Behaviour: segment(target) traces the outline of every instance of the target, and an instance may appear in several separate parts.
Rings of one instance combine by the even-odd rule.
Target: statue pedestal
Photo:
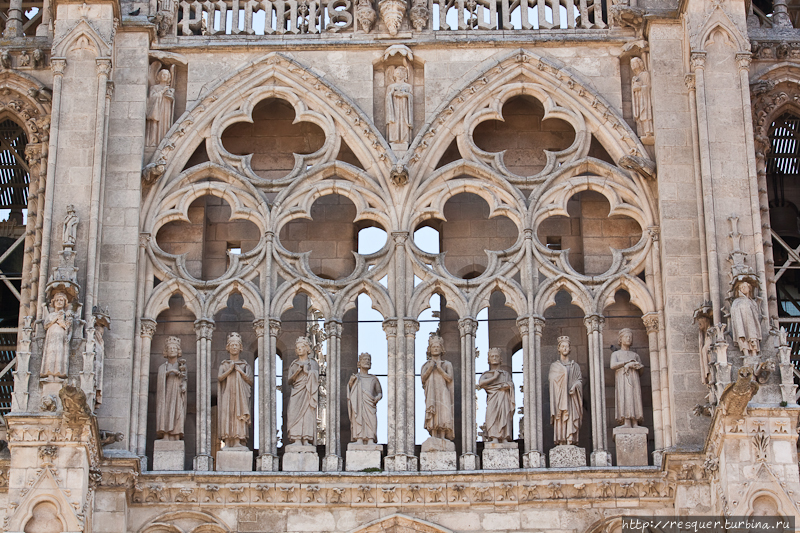
[[[488,470],[515,469],[519,468],[520,464],[519,459],[518,444],[515,442],[504,442],[500,443],[488,442],[484,444],[482,456],[483,469]]]
[[[56,408],[58,410],[62,409],[61,401],[59,395],[59,393],[64,383],[59,380],[42,380],[42,396],[43,400],[47,395],[53,398],[55,402]]]
[[[283,456],[283,471],[310,472],[316,472],[320,471],[319,458],[315,445],[290,444],[285,446],[285,452]]]
[[[613,438],[616,445],[616,462],[617,466],[648,466],[647,439],[649,431],[647,427],[617,427],[613,429]]]
[[[587,466],[586,457],[586,450],[573,445],[560,445],[553,448],[549,451],[549,468],[572,467],[583,467]]]
[[[543,453],[534,450],[527,453],[523,456],[523,468],[546,468],[545,457]]]
[[[347,445],[346,466],[344,470],[353,472],[368,469],[381,468],[381,458],[382,446],[378,444],[360,444],[352,442]]]
[[[253,471],[253,451],[245,447],[238,447],[234,448],[224,448],[217,452],[216,461],[216,471],[239,472],[246,472]]]
[[[185,443],[181,440],[155,440],[154,444],[153,463],[152,468],[156,471],[184,471],[185,449]]]
[[[457,470],[457,456],[454,443],[448,440],[430,437],[421,445],[420,464],[420,471],[434,471]]]

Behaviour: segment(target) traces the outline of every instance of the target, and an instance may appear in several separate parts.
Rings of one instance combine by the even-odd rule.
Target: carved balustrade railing
[[[178,3],[176,28],[178,36],[316,34],[338,32],[363,32],[355,23],[359,1],[354,0],[185,0]],[[433,0],[429,6],[430,18],[422,27],[436,31],[457,30],[524,30],[603,29],[608,27],[601,0]],[[380,9],[377,1],[370,5],[377,13]]]

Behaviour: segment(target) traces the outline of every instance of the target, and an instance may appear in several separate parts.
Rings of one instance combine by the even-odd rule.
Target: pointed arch
[[[190,285],[186,282],[177,278],[173,278],[159,284],[152,292],[145,305],[142,317],[149,319],[156,320],[160,313],[169,308],[169,299],[176,294],[180,294],[184,300],[184,306],[192,312],[197,320],[203,317],[203,300],[199,293]]]
[[[83,37],[95,48],[98,57],[111,57],[112,53],[112,48],[106,39],[85,15],[62,37],[55,41],[52,48],[52,53],[53,57],[66,57],[67,53],[77,41]]]
[[[356,307],[356,300],[361,293],[365,294],[372,300],[372,308],[379,312],[384,318],[388,317],[395,316],[394,306],[386,288],[373,280],[369,279],[352,284],[338,294],[334,301],[333,313],[331,319],[342,318],[346,312]]]
[[[212,317],[227,306],[227,301],[230,296],[234,294],[238,294],[242,296],[244,300],[244,308],[248,310],[256,317],[263,316],[263,301],[257,289],[250,284],[238,279],[231,279],[225,281],[216,288],[211,298],[206,301],[203,312],[203,316]]]
[[[171,511],[160,514],[149,521],[138,530],[138,533],[226,533],[231,531],[229,527],[220,519],[208,512],[202,511]],[[180,528],[173,523],[179,521],[186,526],[185,530]]]
[[[482,285],[478,292],[472,296],[469,307],[469,316],[476,316],[484,308],[489,306],[489,301],[492,294],[496,291],[501,292],[505,297],[506,301],[505,306],[510,308],[516,313],[518,317],[526,314],[527,310],[527,300],[521,287],[513,280],[504,276],[497,276]]]
[[[744,31],[740,29],[720,3],[715,5],[711,12],[707,14],[699,30],[690,37],[691,45],[693,51],[703,51],[707,50],[707,46],[712,40],[715,32],[722,32],[724,36],[730,40],[730,45],[738,52],[750,52],[750,46],[749,42],[744,35]]]
[[[56,480],[50,467],[46,466],[40,470],[39,475],[28,490],[17,508],[9,518],[5,528],[10,531],[24,531],[27,524],[33,515],[34,508],[41,503],[48,503],[54,505],[58,513],[57,517],[64,527],[63,531],[84,531],[84,521],[77,516],[68,496],[63,491]]]
[[[394,514],[387,517],[378,519],[356,528],[352,529],[350,533],[381,533],[385,532],[410,533],[453,533],[452,531],[427,521],[400,514]]]
[[[570,294],[572,298],[572,303],[580,308],[587,316],[593,314],[594,308],[593,299],[584,287],[578,283],[564,276],[560,276],[550,279],[541,284],[534,300],[535,315],[543,316],[548,308],[555,305],[555,298],[557,293],[563,290]]]
[[[328,294],[323,290],[308,281],[296,278],[283,283],[277,290],[272,299],[270,310],[270,316],[279,320],[282,314],[293,307],[293,298],[300,294],[305,294],[310,297],[313,303],[313,307],[320,311],[325,318],[333,317],[332,313],[334,306],[333,302]]]
[[[602,315],[605,308],[615,302],[615,295],[618,290],[625,290],[630,294],[632,303],[644,314],[657,312],[654,299],[650,291],[644,282],[637,277],[625,274],[608,281],[600,288],[597,295],[594,299],[593,309],[595,314]]]
[[[456,312],[460,319],[469,316],[468,311],[468,298],[456,286],[445,280],[438,278],[424,283],[417,286],[414,290],[408,304],[408,314],[412,317],[418,317],[422,312],[430,307],[430,300],[435,293],[444,296],[447,302],[447,306]]]

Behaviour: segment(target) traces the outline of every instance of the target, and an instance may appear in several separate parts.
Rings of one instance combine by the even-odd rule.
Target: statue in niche
[[[761,332],[759,307],[752,294],[756,281],[749,277],[743,277],[734,281],[733,293],[736,297],[731,304],[729,321],[731,334],[744,356],[758,356],[760,352]]]
[[[502,362],[500,348],[491,348],[488,352],[489,371],[483,373],[480,377],[477,387],[486,391],[487,397],[486,417],[484,433],[485,441],[499,443],[513,441],[513,417],[515,410],[514,385],[511,374],[505,370],[499,369]]]
[[[79,218],[73,205],[68,205],[66,214],[63,222],[62,233],[62,247],[65,249],[73,249],[76,243],[77,229]]]
[[[95,383],[95,406],[102,405],[103,374],[105,349],[103,335],[106,328],[110,329],[109,315],[108,310],[96,306],[93,310],[94,326],[94,347],[95,357],[94,361]]]
[[[146,146],[155,148],[166,135],[173,121],[173,116],[175,93],[174,89],[175,83],[175,65],[171,66],[169,69],[163,68],[161,62],[155,61],[149,66],[149,89],[146,106]]]
[[[66,291],[55,291],[52,297],[50,310],[47,312],[43,325],[46,331],[42,355],[42,362],[40,376],[44,381],[59,381],[65,379],[68,373],[71,340],[74,314],[68,307],[69,301]]]
[[[610,368],[615,371],[615,418],[617,423],[626,427],[637,427],[639,423],[643,421],[643,414],[640,372],[644,367],[638,354],[630,350],[633,338],[631,329],[625,328],[619,331],[618,339],[620,344],[620,349],[611,353]]]
[[[430,337],[427,352],[428,359],[421,369],[421,379],[425,395],[425,415],[424,428],[435,438],[447,440],[454,440],[454,373],[452,364],[442,359],[445,353],[443,338],[433,333]]]
[[[558,351],[561,357],[550,365],[549,374],[551,422],[554,429],[554,444],[559,445],[577,445],[583,414],[582,385],[582,375],[579,365],[568,358],[571,349],[569,336],[560,336],[558,340]]]
[[[712,364],[712,352],[714,341],[714,330],[712,327],[712,316],[708,314],[709,308],[703,307],[695,311],[694,318],[698,325],[698,338],[702,380],[704,384],[709,385],[711,382]]]
[[[316,444],[317,426],[317,414],[319,383],[319,366],[317,362],[309,357],[312,350],[311,341],[306,337],[300,337],[296,340],[295,349],[297,357],[291,364],[288,371],[288,383],[292,387],[287,415],[287,431],[290,442],[305,445],[312,445]]]
[[[413,88],[408,82],[409,74],[406,66],[397,66],[391,73],[392,83],[387,87],[386,98],[386,111],[387,135],[389,143],[409,145],[413,124]]]
[[[651,84],[650,75],[646,68],[643,59],[634,56],[631,60],[631,67],[633,72],[632,85],[633,113],[636,120],[638,134],[644,144],[652,144],[654,131],[652,111],[651,88]]]
[[[223,361],[219,367],[218,380],[218,426],[219,438],[224,441],[226,448],[246,447],[251,421],[250,398],[254,381],[252,368],[247,362],[239,358],[243,348],[241,336],[236,332],[228,334],[226,346],[230,359]]]
[[[359,355],[358,366],[359,372],[352,375],[348,383],[347,393],[348,403],[348,411],[351,424],[351,441],[356,442],[360,441],[364,444],[374,444],[377,439],[377,404],[382,398],[382,388],[377,377],[368,373],[371,366],[371,355],[365,352]]]
[[[156,402],[156,432],[158,440],[183,440],[186,414],[187,377],[186,362],[181,356],[181,339],[170,335],[165,342],[164,357],[168,360],[158,368]]]

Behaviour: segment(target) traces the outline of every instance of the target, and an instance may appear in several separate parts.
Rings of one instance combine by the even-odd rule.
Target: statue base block
[[[530,451],[523,456],[523,468],[546,468],[545,458],[544,454],[538,451]]]
[[[488,442],[484,444],[484,449],[482,453],[482,457],[483,469],[489,470],[516,469],[520,467],[518,445],[516,442],[508,442],[498,443]]]
[[[549,451],[549,458],[550,468],[571,467],[583,467],[587,466],[586,455],[586,450],[573,445],[560,445],[553,448]]]
[[[344,470],[354,472],[361,471],[368,469],[381,468],[381,458],[382,446],[378,444],[365,444],[349,443],[347,447],[346,466]]]
[[[316,446],[311,445],[291,444],[285,447],[285,452],[283,456],[283,471],[308,472],[320,472],[319,457],[316,451]]]
[[[184,471],[185,449],[185,443],[181,440],[154,440],[153,465],[153,470],[158,471]]]
[[[649,431],[647,427],[617,427],[613,429],[613,438],[616,445],[616,462],[617,466],[648,466],[647,439]]]
[[[434,437],[430,437],[421,445],[420,464],[420,471],[434,471],[457,470],[457,455],[455,449],[455,444],[451,441]]]
[[[216,471],[239,472],[248,472],[253,470],[253,451],[243,447],[225,448],[217,452],[216,461]]]

